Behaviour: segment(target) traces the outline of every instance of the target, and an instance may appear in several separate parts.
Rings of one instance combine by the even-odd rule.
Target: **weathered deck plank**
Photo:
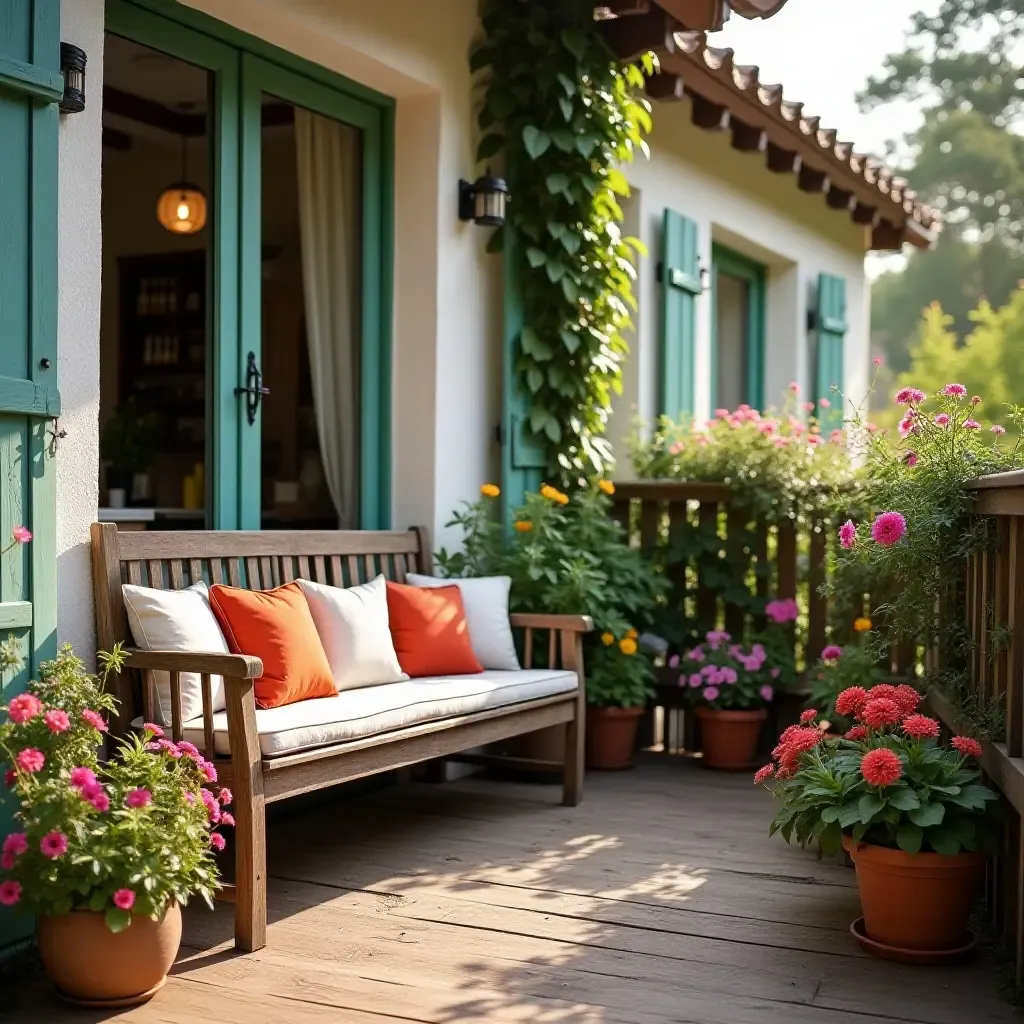
[[[555,806],[555,787],[468,780],[444,786],[406,785],[271,822],[269,948],[243,958],[232,953],[230,908],[188,910],[185,948],[165,991],[148,1006],[106,1017],[62,1010],[39,985],[11,1019],[62,1024],[105,1019],[141,1024],[319,1024],[323,1022],[445,1024],[523,1024],[540,1020],[592,1024],[956,1024],[1017,1019],[997,995],[995,970],[984,960],[939,972],[877,961],[864,955],[845,931],[858,908],[851,870],[766,838],[770,804],[745,778],[714,775],[677,761],[646,765],[635,773],[588,777],[587,799],[578,809]]]

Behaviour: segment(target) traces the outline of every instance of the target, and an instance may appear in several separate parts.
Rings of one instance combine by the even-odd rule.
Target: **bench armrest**
[[[513,627],[556,630],[561,631],[584,633],[592,631],[594,627],[592,618],[585,615],[553,614],[511,613],[510,622]]]
[[[263,672],[262,661],[257,657],[240,654],[168,651],[146,651],[130,648],[125,651],[128,656],[128,667],[137,669],[205,673],[233,678],[259,678]]]

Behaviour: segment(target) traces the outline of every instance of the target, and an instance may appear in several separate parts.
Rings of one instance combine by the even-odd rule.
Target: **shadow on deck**
[[[12,1020],[64,1024],[111,1020],[143,1024],[266,1024],[508,1022],[654,1024],[962,1024],[1017,1019],[997,993],[998,973],[983,957],[956,968],[909,968],[866,957],[848,934],[848,924],[860,914],[852,870],[767,838],[770,801],[745,776],[714,775],[676,758],[646,765],[632,773],[588,776],[585,804],[576,809],[561,808],[556,788],[469,779],[439,787],[414,783],[319,807],[275,822],[270,828],[270,935],[268,948],[243,958],[231,950],[231,907],[187,911],[184,948],[166,989],[146,1007],[105,1015],[62,1009],[41,984],[19,995]]]

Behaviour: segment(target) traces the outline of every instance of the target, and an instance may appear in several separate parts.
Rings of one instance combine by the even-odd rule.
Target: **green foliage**
[[[211,905],[219,874],[211,851],[211,829],[222,813],[203,786],[217,775],[193,748],[155,745],[151,729],[122,743],[113,759],[99,762],[99,746],[104,728],[100,712],[113,712],[117,701],[103,688],[106,674],[124,664],[119,647],[102,658],[103,679],[86,673],[83,663],[65,645],[55,661],[42,666],[39,679],[4,709],[9,717],[0,727],[0,756],[11,768],[9,785],[19,803],[17,840],[24,848],[11,847],[0,870],[0,883],[16,894],[16,904],[37,914],[62,915],[77,909],[103,913],[112,932],[129,927],[134,913],[158,918],[171,900],[184,904],[192,893],[200,893]],[[18,758],[29,750],[43,759],[40,767]],[[125,891],[133,893],[134,905],[125,906]],[[137,791],[148,793],[148,801],[138,797]],[[46,848],[55,837],[60,846]]]
[[[139,408],[135,398],[131,396],[104,425],[101,436],[101,454],[115,469],[125,472],[143,472],[150,466],[160,432],[160,419],[156,413],[143,413]]]
[[[771,825],[770,834],[780,833],[786,841],[806,845],[817,840],[826,854],[838,851],[844,834],[856,841],[915,854],[924,850],[953,856],[963,850],[995,851],[994,830],[998,796],[982,783],[981,773],[972,760],[932,738],[911,738],[895,727],[868,730],[863,740],[828,739],[812,724],[792,729],[788,743],[806,747],[787,766],[787,755],[780,753],[776,784],[769,787],[781,806]],[[862,773],[862,763],[867,752],[885,749],[899,758],[899,777],[887,785],[871,785]],[[788,745],[785,733],[779,747]]]
[[[622,237],[620,200],[630,192],[621,167],[638,150],[648,153],[644,137],[651,129],[650,105],[642,96],[644,78],[640,68],[617,61],[600,35],[589,0],[570,0],[554,5],[537,1],[484,0],[482,20],[486,36],[471,57],[471,70],[485,73],[485,95],[478,121],[484,134],[477,155],[482,161],[503,153],[512,196],[505,229],[515,238],[514,255],[524,317],[514,363],[522,394],[529,399],[528,427],[548,453],[551,469],[567,479],[601,473],[613,462],[609,445],[603,438],[613,395],[621,390],[621,366],[628,350],[622,335],[635,302],[632,291],[638,241]],[[653,59],[644,59],[646,72],[654,71]],[[506,243],[498,234],[495,246]]]
[[[816,710],[835,732],[844,733],[854,724],[853,720],[838,714],[835,707],[836,698],[844,690],[857,686],[869,690],[886,676],[878,666],[877,655],[868,635],[858,634],[856,641],[842,648],[839,658],[821,659],[809,670],[810,690],[807,701],[807,706]]]
[[[546,485],[539,494],[529,494],[524,505],[515,512],[515,529],[508,531],[496,520],[493,497],[485,496],[456,514],[450,524],[461,527],[464,533],[462,552],[439,551],[437,560],[443,574],[452,577],[506,575],[512,578],[510,604],[512,611],[591,615],[597,629],[584,640],[588,701],[597,706],[642,706],[650,690],[652,671],[649,657],[641,648],[637,637],[650,623],[663,584],[639,552],[630,548],[620,525],[610,516],[610,502],[598,485],[573,491],[569,496]],[[546,645],[536,644],[535,655],[540,665],[546,652]]]

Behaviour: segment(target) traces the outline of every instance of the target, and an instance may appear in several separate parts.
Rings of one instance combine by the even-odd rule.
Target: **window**
[[[712,254],[712,398],[714,407],[733,409],[743,403],[759,408],[763,401],[763,377],[765,270],[764,266],[730,249],[715,244]]]

